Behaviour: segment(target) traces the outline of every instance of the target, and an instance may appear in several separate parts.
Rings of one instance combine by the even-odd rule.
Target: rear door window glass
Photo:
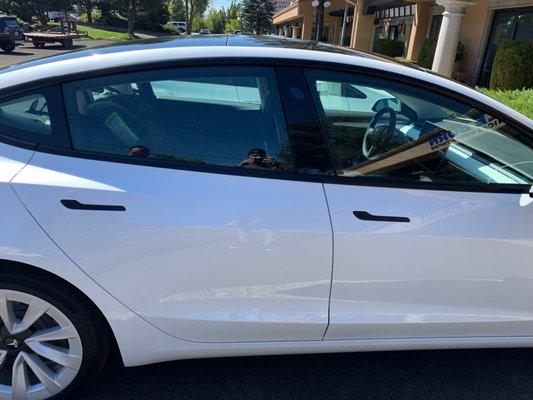
[[[283,171],[292,171],[293,167],[283,115],[273,71],[269,68],[255,67],[202,67],[132,73],[70,83],[64,86],[68,117],[74,148],[84,151],[156,159],[172,162]]]

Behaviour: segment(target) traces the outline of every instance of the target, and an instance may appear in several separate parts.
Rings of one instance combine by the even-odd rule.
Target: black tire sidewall
[[[11,43],[5,42],[1,44],[1,47],[4,52],[9,53],[13,51],[16,47],[14,43]]]
[[[38,281],[20,276],[5,276],[0,273],[0,289],[14,290],[33,295],[51,304],[61,311],[71,322],[75,327],[81,339],[83,351],[82,364],[73,382],[60,393],[46,400],[57,400],[65,398],[75,390],[79,389],[82,384],[92,382],[97,377],[106,361],[109,351],[108,338],[102,335],[105,331],[101,326],[102,322],[95,318],[95,314],[84,303],[83,299],[78,296],[81,302],[76,301],[76,297],[68,296],[73,292],[63,285],[47,285],[46,281]]]

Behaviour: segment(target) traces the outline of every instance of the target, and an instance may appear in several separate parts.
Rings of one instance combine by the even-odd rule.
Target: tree
[[[226,14],[223,8],[218,10],[210,9],[206,18],[206,26],[210,29],[211,33],[219,34],[224,33],[225,29],[226,21]]]
[[[257,34],[260,34],[269,30],[272,24],[272,19],[275,9],[271,0],[244,0],[241,16],[245,29],[253,32]]]
[[[192,31],[198,31],[203,28],[205,28],[206,24],[205,20],[202,14],[199,14],[194,17],[191,28]]]
[[[42,26],[46,27],[48,24],[48,18],[46,12],[53,10],[70,10],[72,5],[70,0],[13,0],[10,7],[12,12],[24,20],[30,21],[32,16],[36,16],[39,20]]]
[[[173,20],[182,21],[186,20],[185,6],[183,0],[171,0],[169,3],[169,8],[170,18]]]
[[[97,0],[97,4],[96,5],[98,9],[99,9],[101,13],[100,18],[100,23],[104,24],[108,24],[112,12],[115,11],[115,5],[113,0]]]
[[[185,19],[187,23],[187,33],[191,35],[194,19],[198,16],[203,16],[209,4],[209,0],[184,0],[185,15]]]
[[[232,2],[228,8],[226,14],[226,18],[225,31],[231,33],[237,30],[243,30],[243,25],[242,21],[240,17],[241,12],[241,8],[240,4]]]
[[[138,20],[141,28],[156,31],[158,30],[158,24],[164,24],[169,20],[169,15],[168,4],[163,0],[141,0],[139,5],[138,16]]]
[[[232,33],[238,30],[243,30],[243,24],[241,20],[237,19],[234,19],[227,21],[225,27],[225,32]]]
[[[128,0],[128,14],[127,12],[128,18],[127,16],[128,22],[128,36],[133,37],[135,33],[135,24],[137,8],[138,4],[138,0]]]
[[[77,4],[84,10],[87,15],[87,21],[88,25],[93,23],[92,12],[96,5],[96,0],[77,0],[76,3]]]

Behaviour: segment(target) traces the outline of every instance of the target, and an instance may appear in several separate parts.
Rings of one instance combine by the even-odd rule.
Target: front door
[[[331,301],[331,321],[325,338],[331,340],[343,339],[507,336],[530,335],[533,331],[533,303],[531,299],[533,276],[533,203],[531,185],[533,181],[533,155],[531,134],[458,101],[400,81],[356,74],[315,70],[308,70],[307,76],[322,118],[326,138],[337,172],[337,177],[325,177],[325,186],[334,232],[334,267]],[[346,88],[335,95],[330,88]]]
[[[295,173],[273,70],[265,67],[220,67],[170,69],[122,74],[74,82],[64,85],[66,110],[76,157],[38,152],[13,183],[19,196],[44,229],[75,263],[105,289],[137,314],[170,335],[190,341],[207,342],[277,341],[286,340],[321,340],[327,325],[332,253],[331,226],[321,182],[301,182]]]

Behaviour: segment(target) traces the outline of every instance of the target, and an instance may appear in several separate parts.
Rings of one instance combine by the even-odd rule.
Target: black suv
[[[11,16],[4,16],[0,15],[0,46],[2,50],[6,52],[10,52],[14,50],[17,45],[21,45],[24,40],[24,36],[23,31],[15,17]]]

